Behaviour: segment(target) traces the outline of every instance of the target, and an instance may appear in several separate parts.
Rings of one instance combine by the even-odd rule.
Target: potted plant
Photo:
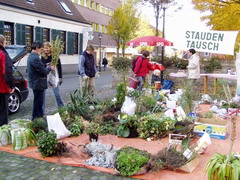
[[[91,141],[95,140],[96,141],[98,140],[98,136],[100,132],[100,126],[99,124],[94,122],[91,122],[87,124],[85,128],[85,132],[89,135],[89,140]]]
[[[120,118],[119,120],[120,124],[117,130],[117,135],[121,137],[138,137],[137,126],[138,128],[138,122],[137,117],[136,115],[130,116],[129,116],[126,114],[120,114]]]
[[[238,180],[240,177],[240,161],[237,157],[236,158],[232,152],[232,150],[236,136],[236,123],[237,117],[235,116],[231,118],[232,125],[231,138],[231,142],[229,152],[227,155],[223,155],[219,153],[217,153],[208,161],[205,169],[208,174],[208,179],[211,180],[222,180],[229,179]]]

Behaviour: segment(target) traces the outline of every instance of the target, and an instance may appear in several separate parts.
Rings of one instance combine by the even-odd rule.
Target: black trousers
[[[34,98],[33,105],[32,120],[36,118],[42,118],[43,116],[43,112],[44,96],[44,90],[33,90]]]
[[[0,93],[0,126],[5,125],[3,124],[8,124],[8,98],[9,94],[6,94]]]

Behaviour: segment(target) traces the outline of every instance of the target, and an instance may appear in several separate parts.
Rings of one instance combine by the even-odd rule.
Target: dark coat
[[[89,77],[95,77],[96,72],[95,68],[95,64],[94,57],[92,54],[88,54],[85,50],[81,55],[83,55],[85,59],[84,68],[85,66],[85,74]]]
[[[136,62],[136,65],[134,70],[134,74],[136,74],[138,78],[139,77],[145,77],[148,72],[149,74],[149,69],[151,69],[151,65],[148,60],[147,58],[139,57]]]
[[[102,64],[105,65],[109,64],[108,63],[107,59],[105,58],[103,58]]]
[[[49,67],[44,68],[46,67],[44,65],[40,59],[37,53],[33,52],[32,51],[29,55],[27,62],[27,68],[29,84],[29,87],[33,89],[34,90],[42,90],[47,89],[47,76],[51,70],[51,68]]]
[[[48,66],[45,64],[52,62],[52,56],[48,56],[46,60],[44,57],[41,57],[41,60],[45,66],[46,67]],[[58,71],[59,78],[62,78],[62,68],[60,59],[58,59],[57,69]]]
[[[12,70],[13,65],[12,61],[5,49],[1,45],[0,47],[0,93],[8,93],[10,92],[10,88],[13,89],[14,87],[13,80],[14,82],[13,72],[13,68]]]

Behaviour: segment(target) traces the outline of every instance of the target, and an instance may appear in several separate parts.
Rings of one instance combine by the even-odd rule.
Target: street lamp
[[[100,57],[99,62],[99,72],[101,72],[101,58],[102,60],[101,55],[101,46],[102,34],[100,31],[98,35],[99,39],[99,46],[100,54],[99,59]]]
[[[163,15],[163,27],[162,34],[162,38],[165,38],[165,12],[167,8],[168,2],[169,4],[168,0],[164,0],[162,3]],[[164,58],[165,48],[166,47],[162,46],[162,51],[161,56],[162,54],[161,61],[162,66],[163,64]],[[161,77],[161,83],[163,86],[163,72],[162,70]]]

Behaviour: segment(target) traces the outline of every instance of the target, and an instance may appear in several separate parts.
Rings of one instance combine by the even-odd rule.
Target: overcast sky
[[[209,27],[206,26],[204,22],[199,19],[202,15],[200,12],[193,9],[193,5],[191,4],[191,0],[180,0],[183,5],[182,10],[177,11],[179,12],[175,12],[173,11],[177,8],[171,7],[166,10],[165,27],[165,38],[168,40],[173,42],[178,40],[178,32],[187,29],[200,30],[198,29],[205,30],[209,30]],[[155,26],[155,22],[154,13],[152,9],[145,7],[142,10],[144,14],[148,17],[151,23],[151,24]],[[159,24],[159,30],[162,31],[162,19],[160,19]]]

